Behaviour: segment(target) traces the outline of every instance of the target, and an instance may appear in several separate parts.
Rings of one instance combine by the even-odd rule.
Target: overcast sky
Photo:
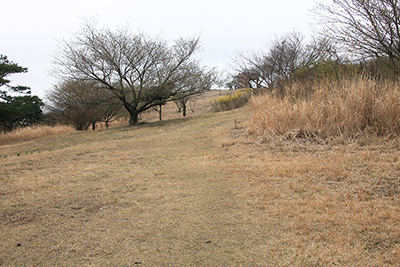
[[[50,89],[55,82],[54,78],[49,76],[48,71],[51,67],[51,59],[50,54],[57,48],[58,40],[72,38],[74,33],[80,30],[83,20],[96,18],[100,27],[107,27],[112,29],[127,26],[134,32],[140,31],[152,36],[160,35],[167,40],[172,40],[178,37],[187,37],[200,36],[204,51],[196,56],[201,59],[202,64],[211,67],[216,66],[220,70],[229,71],[229,61],[236,51],[247,51],[264,49],[276,37],[293,30],[298,30],[306,35],[311,34],[310,23],[312,19],[309,11],[316,5],[316,0],[240,0],[204,0],[200,1],[176,0],[107,0],[57,0],[1,0],[1,9],[0,22],[3,26],[0,44],[0,54],[6,55],[12,61],[24,67],[28,67],[28,73],[9,75],[13,85],[23,85],[31,87],[33,94],[43,98],[46,90]]]

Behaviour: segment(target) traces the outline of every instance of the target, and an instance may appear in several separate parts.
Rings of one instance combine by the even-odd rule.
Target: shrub
[[[324,139],[337,138],[351,139],[366,135],[385,136],[398,136],[400,132],[400,87],[398,82],[387,81],[379,82],[375,80],[360,78],[333,83],[329,82],[315,85],[314,92],[309,98],[298,99],[288,96],[280,99],[269,95],[262,96],[252,99],[255,112],[250,121],[248,127],[249,133],[265,138],[272,136],[315,138],[315,137]]]
[[[248,89],[244,91],[237,91],[237,92],[233,94],[229,94],[225,96],[222,96],[216,99],[215,100],[212,106],[212,110],[215,112],[230,110],[238,108],[244,106],[249,100],[251,95],[252,89]]]

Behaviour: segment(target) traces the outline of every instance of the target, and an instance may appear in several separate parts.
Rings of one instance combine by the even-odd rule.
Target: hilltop
[[[400,159],[397,145],[393,140],[366,146],[352,144],[324,145],[284,140],[261,142],[246,134],[246,123],[252,112],[251,105],[227,112],[206,113],[206,106],[199,101],[194,113],[182,119],[173,106],[165,107],[165,120],[157,122],[157,115],[134,127],[118,126],[105,130],[67,133],[1,146],[3,156],[0,160],[0,226],[2,249],[0,253],[0,265],[9,266],[55,265],[70,266],[194,266],[377,266],[393,265],[400,261],[400,225],[398,174]]]

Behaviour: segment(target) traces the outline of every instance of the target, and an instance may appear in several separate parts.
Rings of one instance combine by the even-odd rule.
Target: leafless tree
[[[180,97],[175,100],[174,101],[177,107],[179,113],[182,112],[182,116],[185,117],[187,114],[187,107],[189,106],[192,111],[193,112],[194,112],[194,108],[196,103],[196,99],[192,96],[187,96],[189,97]]]
[[[254,84],[257,87],[266,87],[272,89],[282,83],[290,82],[293,75],[298,69],[311,66],[318,61],[331,56],[333,51],[331,45],[324,39],[313,39],[307,43],[302,35],[298,32],[294,31],[272,41],[270,45],[266,51],[260,51],[249,54],[239,53],[233,59],[233,65],[235,70],[242,76],[246,76],[250,84]]]
[[[91,124],[94,131],[95,127],[96,122],[105,122],[107,129],[109,123],[113,121],[122,115],[122,106],[120,102],[107,90],[102,88],[96,83],[86,81],[70,80],[65,80],[56,85],[47,93],[46,98],[49,101],[47,107],[52,117],[58,120],[73,124],[77,130],[86,130]]]
[[[181,93],[185,95],[193,95],[209,89],[216,78],[214,69],[210,69],[200,66],[199,62],[191,58],[200,48],[200,38],[180,38],[174,41],[172,45],[159,37],[153,39],[142,33],[134,34],[127,28],[113,31],[108,29],[99,29],[87,23],[72,41],[62,41],[54,57],[54,73],[60,77],[81,80],[88,80],[99,83],[101,87],[108,90],[120,100],[130,116],[130,125],[137,124],[139,113],[159,105],[161,101],[171,101],[171,97]]]
[[[112,98],[108,98],[101,104],[100,105],[99,110],[100,108],[101,121],[105,123],[106,128],[108,129],[109,125],[109,123],[113,122],[120,118],[124,116],[123,107],[120,101],[114,97],[110,97]],[[126,113],[125,116],[127,115]]]
[[[97,110],[97,109],[101,102],[94,89],[94,85],[83,81],[78,82],[70,80],[66,80],[61,82],[53,87],[47,94],[46,98],[49,103],[47,107],[50,113],[60,121],[61,120],[73,124],[76,130],[86,130],[89,126],[91,124],[101,120],[101,116]]]
[[[246,53],[244,52],[237,52],[236,55],[231,58],[231,63],[232,69],[238,74],[232,75],[231,80],[225,85],[231,89],[246,88],[251,88],[270,87],[272,82],[271,76],[271,70],[268,65],[267,67],[265,55],[261,52]]]
[[[313,11],[318,25],[322,25],[320,32],[321,35],[333,40],[344,49],[344,51],[355,57],[355,59],[364,60],[382,58],[387,58],[392,66],[393,70],[399,74],[400,44],[400,4],[398,0],[333,0],[331,4],[319,3]]]
[[[182,113],[184,117],[186,116],[187,106],[188,103],[194,102],[194,97],[201,95],[205,91],[198,91],[196,95],[191,92],[196,91],[196,88],[207,88],[211,89],[214,84],[220,84],[221,82],[217,77],[219,74],[215,71],[207,72],[199,72],[191,77],[188,77],[188,80],[184,81],[186,83],[181,85],[178,82],[178,86],[182,86],[186,88],[186,90],[183,90],[177,93],[171,98],[175,103],[180,102],[182,109]]]

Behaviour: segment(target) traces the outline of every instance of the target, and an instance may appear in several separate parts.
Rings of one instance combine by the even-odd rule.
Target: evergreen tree
[[[7,56],[3,55],[0,55],[0,88],[4,86],[8,89],[4,90],[0,90],[0,130],[5,131],[9,131],[17,127],[28,126],[38,122],[44,118],[42,110],[44,103],[36,96],[31,96],[30,88],[25,86],[11,86],[10,81],[7,76],[18,73],[26,73],[28,69],[8,60]],[[11,92],[26,94],[23,96],[12,96],[8,94]]]

